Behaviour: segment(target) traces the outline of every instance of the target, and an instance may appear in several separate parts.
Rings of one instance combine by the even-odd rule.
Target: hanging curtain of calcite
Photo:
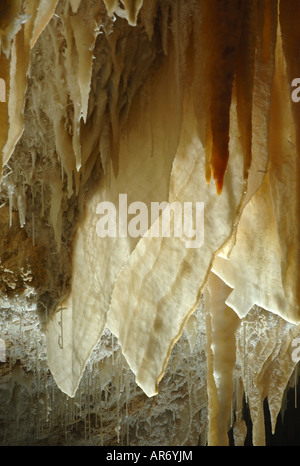
[[[0,105],[0,137],[2,169],[14,155],[18,141],[33,137],[24,128],[24,104],[28,96],[40,125],[34,137],[35,143],[49,154],[50,147],[43,142],[41,111],[51,123],[53,151],[61,166],[63,176],[52,173],[45,182],[49,184],[50,204],[47,221],[52,227],[58,251],[62,241],[62,221],[68,200],[77,195],[80,214],[72,247],[72,275],[69,293],[57,306],[48,323],[46,335],[49,366],[59,387],[70,396],[74,396],[90,354],[106,327],[117,337],[123,353],[140,386],[149,397],[157,394],[172,349],[203,294],[206,310],[209,423],[208,444],[228,444],[227,428],[234,406],[236,422],[234,429],[236,440],[242,436],[243,426],[238,414],[242,389],[249,403],[253,424],[253,443],[264,444],[263,400],[268,396],[273,429],[280,409],[283,393],[295,366],[291,358],[291,344],[299,329],[299,180],[299,106],[291,101],[291,81],[300,74],[298,16],[300,0],[186,0],[101,0],[90,2],[83,0],[29,1],[0,6],[0,72],[7,85],[7,102]],[[187,248],[188,234],[164,236],[150,234],[161,227],[163,210],[150,219],[137,235],[97,236],[98,205],[105,202],[116,206],[116,223],[121,222],[121,213],[136,201],[143,202],[149,212],[153,202],[174,205],[190,205],[194,222],[201,219],[196,203],[204,204],[204,239],[200,246]],[[38,68],[44,79],[26,88],[30,65]],[[175,229],[175,213],[171,209],[170,224]],[[121,194],[127,194],[126,204],[121,204]],[[13,196],[22,196],[15,185]],[[97,169],[97,182],[91,183]]]
[[[12,2],[6,1],[1,5],[0,28],[0,62],[1,78],[5,81],[9,95],[8,102],[0,107],[0,118],[1,124],[0,135],[1,161],[1,169],[9,160],[13,152],[15,146],[22,134],[24,125],[23,116],[27,83],[27,75],[30,62],[30,51],[33,47],[42,31],[51,19],[56,7],[58,0],[43,1],[35,2],[28,0],[24,2],[19,0]]]

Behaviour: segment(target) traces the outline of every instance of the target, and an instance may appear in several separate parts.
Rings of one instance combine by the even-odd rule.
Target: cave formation
[[[198,446],[299,444],[297,412],[298,361],[300,357],[299,199],[300,104],[293,84],[300,75],[299,0],[4,0],[0,6],[0,180],[0,445]],[[149,234],[161,231],[167,206],[187,206],[196,221],[200,202],[203,207],[203,241],[199,247],[187,247],[190,230],[176,234],[175,210],[168,211],[172,234]],[[135,228],[99,235],[100,206],[116,206],[125,194],[128,219]],[[141,223],[138,210],[142,204],[149,211],[154,203],[163,207]],[[115,209],[115,221],[122,221],[124,205]]]

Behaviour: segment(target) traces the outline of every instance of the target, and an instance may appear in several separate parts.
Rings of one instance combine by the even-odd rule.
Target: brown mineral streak
[[[270,46],[272,30],[272,11],[274,3],[274,0],[265,0],[264,15],[263,39],[262,60],[265,64],[269,59],[270,53]],[[277,0],[275,0],[275,3],[277,3]]]
[[[244,179],[247,180],[252,158],[252,111],[254,84],[255,62],[255,58],[257,43],[257,7],[256,2],[244,2],[242,6],[242,19],[241,34],[238,49],[235,83],[236,92],[237,108],[239,125],[244,154]]]
[[[300,31],[299,26],[300,8],[300,4],[299,0],[295,1],[291,0],[285,0],[280,2],[280,8],[279,13],[282,36],[283,50],[285,55],[288,80],[290,84],[295,77],[300,77]],[[300,238],[300,175],[299,177],[300,169],[300,110],[299,103],[296,103],[291,100],[292,109],[294,120],[296,135],[296,161],[295,168],[298,175],[296,179],[295,193],[296,199],[294,216],[299,220],[295,224],[295,238]],[[300,315],[300,288],[299,284],[300,280],[299,266],[300,262],[300,247],[299,240],[295,242],[295,255],[294,284],[293,284],[295,296],[297,296],[298,310],[298,315]]]
[[[212,154],[211,159],[212,171],[212,175],[215,181],[218,194],[221,194],[227,165],[229,156],[229,149],[230,109],[235,71],[237,51],[241,25],[241,9],[238,1],[234,0],[217,2],[214,0],[210,5],[209,12],[211,24],[211,38],[212,54],[210,58],[210,100],[212,143]]]
[[[207,340],[205,389],[208,396],[208,442],[215,445],[227,443],[227,417],[230,413],[234,377],[250,401],[254,445],[265,443],[262,402],[269,395],[273,428],[281,405],[281,398],[295,365],[286,344],[299,331],[300,195],[300,104],[289,103],[290,81],[300,75],[300,0],[281,0],[275,68],[274,62],[277,22],[277,0],[145,0],[104,0],[100,2],[85,0],[19,0],[0,3],[0,76],[6,83],[7,102],[0,103],[0,169],[6,164],[0,203],[1,238],[0,301],[32,286],[42,303],[50,303],[55,312],[47,315],[47,364],[61,391],[74,398],[88,361],[105,330],[116,337],[129,366],[145,394],[152,396],[159,392],[159,385],[190,317],[195,316],[204,293],[211,292],[217,305],[203,304]],[[115,203],[121,192],[128,192],[132,201],[192,202],[205,202],[205,240],[202,248],[186,249],[183,238],[96,237],[97,205],[103,201]],[[121,377],[115,364],[113,381],[119,410]],[[66,256],[75,230],[71,259]],[[184,396],[194,402],[184,386]],[[212,177],[216,186],[205,185]],[[66,282],[71,282],[66,294]]]

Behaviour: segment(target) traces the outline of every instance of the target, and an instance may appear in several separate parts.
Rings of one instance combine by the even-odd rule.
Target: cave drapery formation
[[[300,105],[291,100],[291,81],[300,76],[299,0],[24,0],[5,1],[0,5],[0,76],[6,84],[6,102],[0,102],[1,189],[0,193],[1,251],[0,271],[1,341],[5,342],[6,356],[0,364],[2,443],[25,441],[20,432],[30,409],[37,442],[53,433],[59,421],[64,427],[65,438],[84,423],[85,441],[93,435],[99,444],[126,443],[195,444],[228,445],[228,430],[232,429],[235,445],[243,445],[247,433],[242,407],[246,399],[251,417],[253,445],[265,445],[264,400],[268,400],[272,430],[283,407],[287,387],[297,383],[297,361],[293,355],[300,322],[299,251],[299,163]],[[204,202],[204,242],[200,248],[186,248],[186,237],[154,237],[142,231],[140,237],[97,237],[97,204],[108,201],[117,206],[122,192],[128,195],[128,204],[140,200],[150,208],[151,202],[191,202],[195,219],[197,202]],[[11,423],[16,433],[13,440]]]

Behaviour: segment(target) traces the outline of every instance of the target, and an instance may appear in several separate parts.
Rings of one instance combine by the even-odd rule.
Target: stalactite
[[[296,399],[298,375],[296,363],[291,358],[293,340],[299,332],[299,164],[299,105],[291,100],[291,82],[299,74],[299,0],[232,1],[105,0],[93,3],[85,0],[23,1],[0,8],[0,76],[5,82],[6,101],[0,102],[1,198],[0,305],[9,316],[16,307],[21,313],[13,324],[18,327],[7,350],[9,371],[14,371],[19,355],[29,348],[29,364],[34,373],[37,411],[32,414],[38,440],[59,423],[67,443],[74,424],[83,436],[85,445],[91,444],[95,428],[100,445],[106,444],[108,424],[113,427],[118,445],[128,444],[134,430],[138,439],[143,427],[143,420],[131,421],[132,400],[141,397],[140,388],[149,398],[158,397],[171,356],[182,338],[191,354],[198,344],[195,337],[200,325],[195,315],[204,293],[206,350],[205,388],[207,395],[209,426],[202,426],[201,435],[212,445],[228,444],[228,431],[231,427],[235,444],[243,444],[246,434],[242,412],[243,398],[248,404],[253,425],[253,445],[265,445],[264,401],[267,397],[273,433],[286,389],[293,373]],[[204,202],[204,242],[198,247],[187,247],[187,237],[151,237],[152,227],[164,218],[152,219],[143,237],[97,237],[97,206],[103,202],[118,203],[120,193],[128,194],[128,203],[142,200],[147,208],[154,202],[193,202],[192,212],[196,220],[196,202]],[[186,360],[181,389],[187,391],[184,444],[191,438],[197,410],[190,363]],[[40,316],[47,347],[47,365],[43,366],[37,328],[29,326],[26,312],[31,305]],[[100,351],[103,364],[86,364],[106,330],[112,347]],[[12,388],[16,409],[16,431],[21,430],[20,396],[25,382]],[[157,407],[154,402],[145,428],[153,437],[156,433]],[[20,240],[29,250],[27,258],[11,244]],[[181,422],[176,402],[170,413],[174,426]],[[48,362],[52,376],[48,381]]]
[[[229,441],[227,433],[228,427],[228,423],[231,417],[231,410],[233,394],[233,374],[235,363],[236,346],[235,337],[235,333],[240,324],[239,319],[233,311],[224,305],[227,296],[230,290],[217,276],[211,274],[208,280],[205,306],[210,316],[207,317],[209,324],[208,332],[211,335],[210,340],[208,371],[212,386],[213,400],[209,412],[214,425],[212,428],[215,436],[208,440],[210,445],[228,445]]]
[[[101,382],[101,375],[99,378],[99,402],[100,408],[99,412],[100,420],[100,446],[103,446],[103,414],[102,409],[103,411],[102,402],[102,397]]]
[[[211,28],[211,52],[214,58],[210,63],[210,104],[211,120],[212,150],[211,159],[212,175],[216,183],[218,194],[222,191],[224,177],[229,155],[229,144],[230,108],[235,69],[236,56],[241,27],[240,22],[240,10],[238,2],[234,1],[223,2],[210,3],[208,9],[208,18],[204,17],[203,19],[207,26]],[[213,29],[216,24],[216,30]]]
[[[252,158],[252,113],[255,67],[255,57],[257,45],[257,2],[243,3],[241,22],[241,30],[237,53],[237,63],[235,77],[235,81],[238,118],[241,134],[244,156],[244,179],[247,180]]]
[[[116,425],[115,429],[117,436],[117,442],[119,445],[120,441],[120,432],[121,428],[120,411],[120,378],[119,365],[119,361],[117,361],[114,366],[115,370],[114,379],[114,383],[116,395]]]

